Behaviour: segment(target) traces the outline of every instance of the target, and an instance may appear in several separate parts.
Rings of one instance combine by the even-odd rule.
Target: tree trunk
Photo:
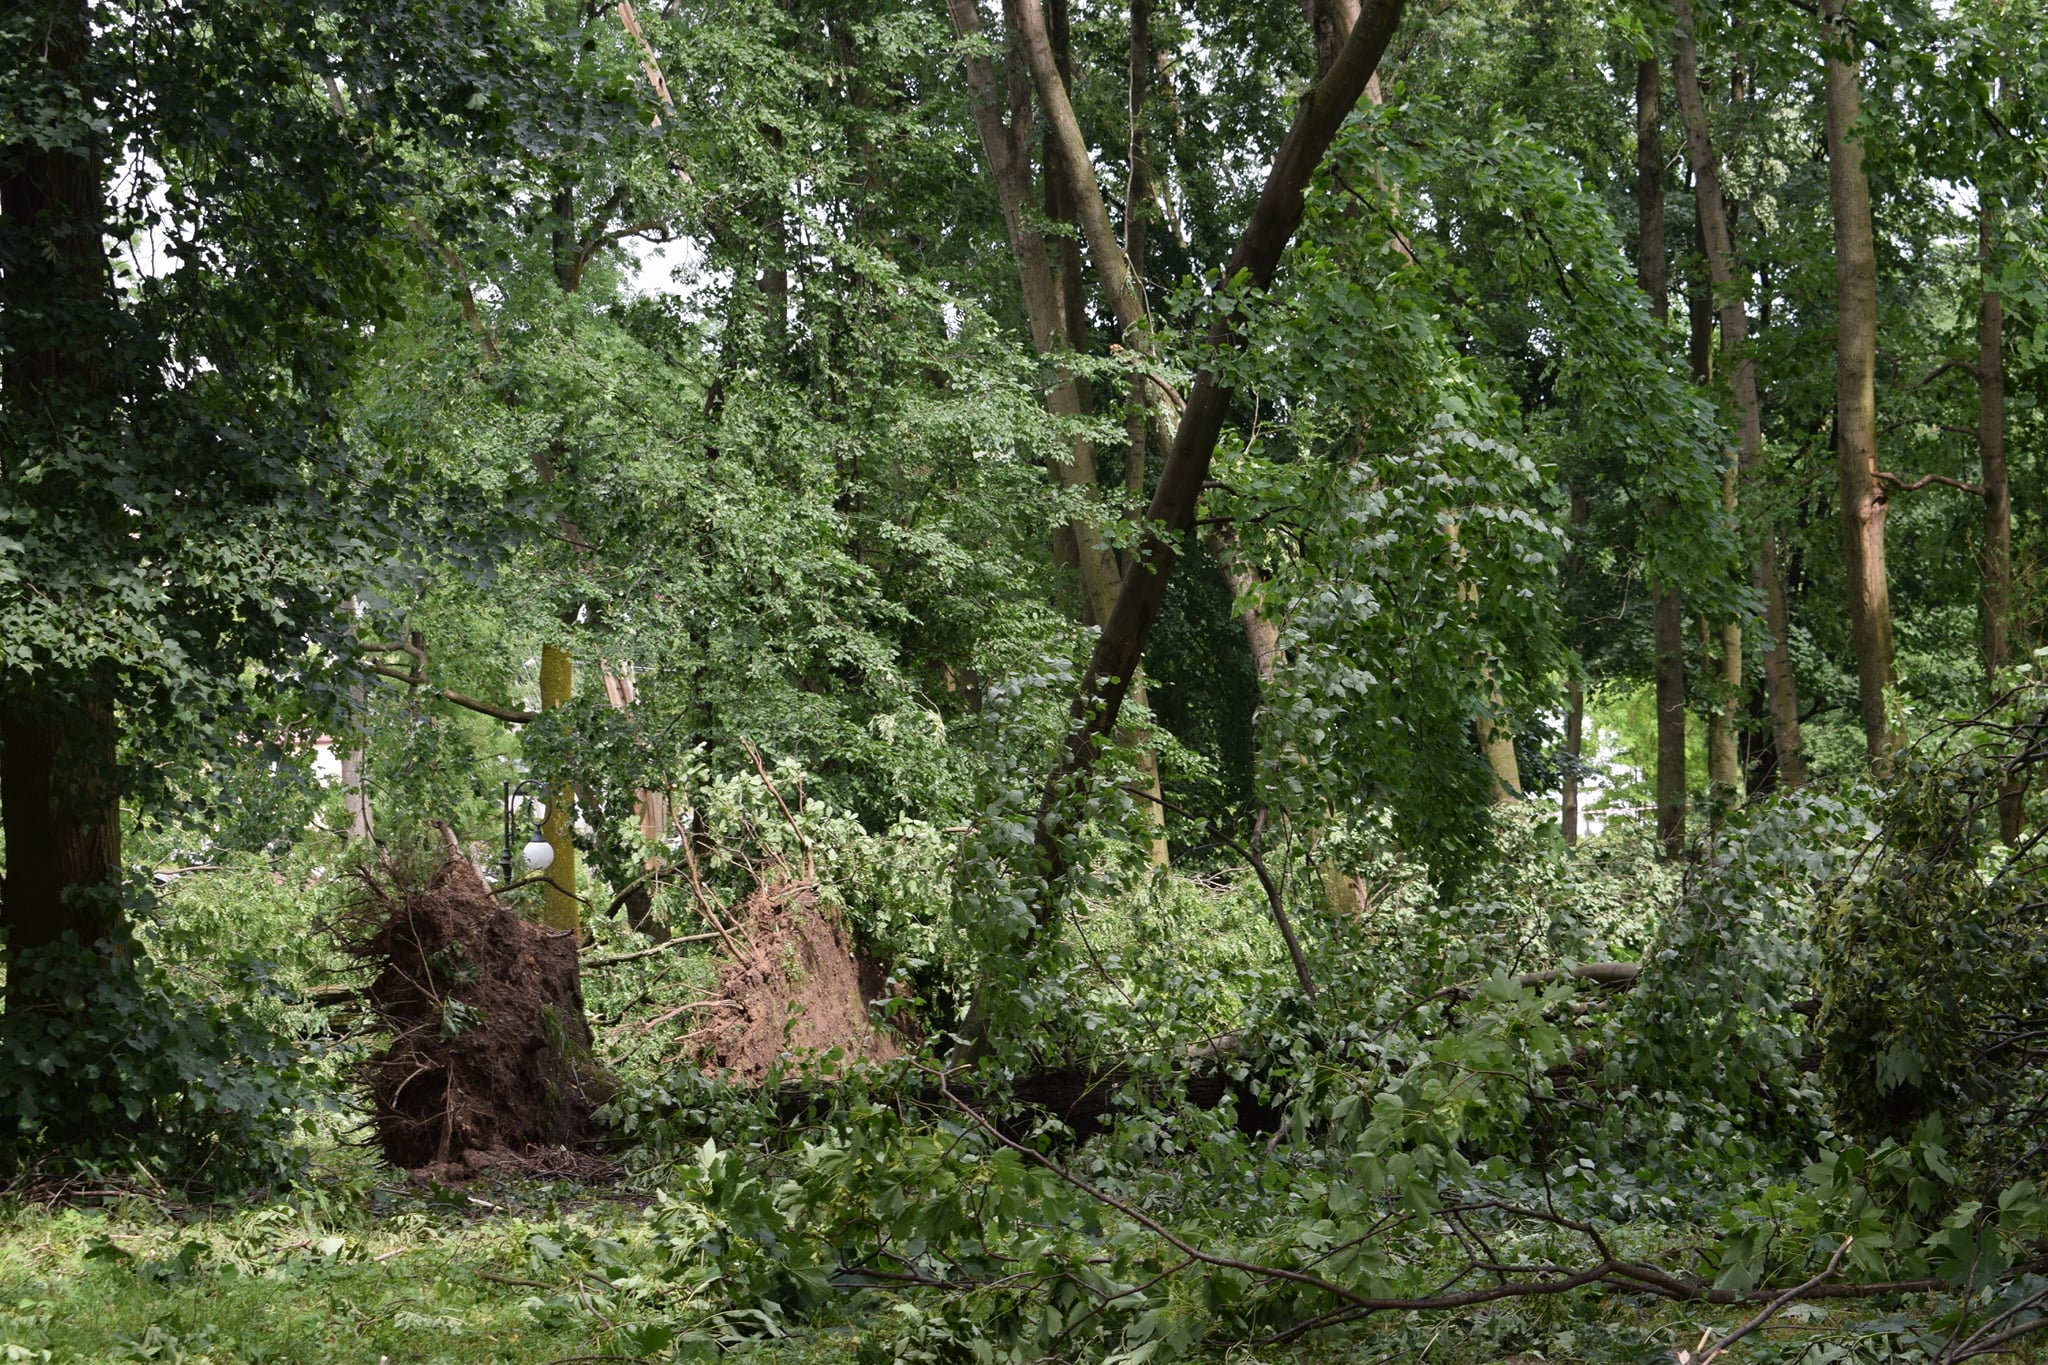
[[[1125,253],[1132,270],[1141,301],[1144,296],[1146,261],[1146,222],[1150,209],[1149,175],[1146,160],[1146,104],[1151,63],[1149,35],[1150,0],[1129,0],[1129,55],[1127,73],[1128,130],[1127,147],[1127,188],[1124,213]],[[1133,380],[1126,418],[1127,441],[1124,486],[1135,516],[1145,491],[1148,422],[1145,382]],[[1127,573],[1132,566],[1127,555],[1124,568]]]
[[[1657,592],[1654,610],[1653,672],[1655,680],[1656,744],[1656,813],[1658,842],[1663,857],[1674,860],[1683,854],[1687,790],[1687,723],[1684,652],[1684,619],[1681,593],[1674,585]],[[1648,298],[1653,316],[1663,323],[1669,316],[1668,277],[1664,200],[1660,65],[1653,57],[1638,62],[1636,96],[1636,160],[1639,227],[1637,261],[1637,280]]]
[[[104,193],[100,150],[64,137],[45,143],[16,131],[0,157],[8,172],[0,187],[0,421],[0,471],[17,461],[36,462],[46,447],[86,447],[115,414],[106,352],[117,321],[103,231]],[[119,900],[120,827],[116,713],[110,682],[87,671],[63,674],[34,659],[26,671],[0,671],[0,820],[4,820],[6,875],[0,898],[0,936],[9,959],[73,933],[82,945],[121,938],[125,928]],[[46,65],[47,78],[75,91],[83,83],[92,18],[83,0],[47,0],[14,8],[18,21],[35,38],[12,49]],[[122,515],[118,500],[99,488],[83,491],[63,510],[87,545],[95,534],[115,535]],[[7,996],[10,1011],[32,1003],[18,989]],[[55,113],[63,127],[76,108]]]
[[[1080,383],[1062,359],[1081,344],[1083,321],[1078,253],[1056,278],[1044,236],[1027,214],[1031,178],[1029,165],[1030,85],[1012,83],[1007,120],[998,102],[993,71],[981,58],[963,58],[978,136],[995,182],[1035,349],[1055,365],[1055,383],[1047,394],[1047,409],[1057,417],[1080,416],[1084,397]],[[1115,552],[1106,545],[1099,525],[1078,516],[1069,520],[1061,547],[1070,539],[1077,562],[1086,619],[1097,626],[1107,621],[1121,586],[1122,574]],[[1053,466],[1052,477],[1063,485],[1093,495],[1098,483],[1093,442],[1076,436],[1069,464]],[[1125,735],[1138,750],[1141,780],[1155,798],[1164,796],[1155,752],[1142,735]],[[1162,867],[1169,859],[1162,803],[1148,802],[1151,862]],[[979,16],[973,0],[948,0],[949,14],[962,37],[979,33]],[[1054,197],[1049,174],[1047,206],[1053,221],[1071,220],[1071,196]],[[1135,681],[1135,700],[1146,704],[1143,680]]]
[[[566,786],[551,786],[542,831],[554,854],[545,874],[543,922],[550,928],[579,933],[579,902],[576,897],[577,857],[571,829],[573,795]],[[553,645],[543,645],[540,673],[541,708],[544,713],[569,702],[573,688],[573,666],[569,654]]]
[[[349,840],[361,842],[374,838],[372,807],[368,779],[366,732],[369,705],[367,688],[359,684],[349,689],[349,723],[351,732],[347,748],[340,760],[340,777],[349,824]]]
[[[1724,497],[1731,513],[1738,504],[1738,477],[1752,477],[1762,457],[1761,409],[1752,359],[1745,352],[1748,328],[1746,310],[1748,276],[1734,249],[1731,224],[1698,77],[1692,15],[1688,0],[1675,0],[1677,24],[1673,65],[1689,160],[1694,176],[1698,228],[1721,325],[1721,349],[1730,362],[1727,374],[1740,421],[1740,455],[1736,465],[1724,474]],[[1764,652],[1765,681],[1781,780],[1796,787],[1806,778],[1800,751],[1796,682],[1791,668],[1784,597],[1778,569],[1774,528],[1765,524],[1751,582],[1766,602],[1766,621],[1772,635]],[[1710,779],[1721,794],[1742,795],[1743,777],[1733,731],[1743,682],[1741,631],[1731,622],[1721,627],[1720,673],[1724,694],[1711,713],[1709,740]],[[1695,374],[1710,379],[1712,368],[1696,316],[1694,355]]]
[[[1674,587],[1659,594],[1655,607],[1655,701],[1657,716],[1656,816],[1658,841],[1663,858],[1674,861],[1683,855],[1686,831],[1687,781],[1687,718],[1684,649],[1684,616],[1681,594]]]
[[[1046,117],[1046,175],[1064,181],[1063,203],[1078,219],[1100,289],[1128,345],[1149,357],[1154,351],[1144,331],[1144,297],[1136,258],[1127,256],[1115,237],[1103,194],[1068,95],[1056,29],[1065,13],[1056,0],[1051,25],[1038,0],[1010,0],[1008,9],[1013,37],[1026,61]],[[1255,570],[1241,561],[1234,537],[1211,533],[1206,543],[1242,602],[1247,604],[1261,582]],[[1133,385],[1149,406],[1164,447],[1173,448],[1180,417],[1159,387],[1140,381]],[[1254,659],[1272,659],[1277,631],[1249,604],[1239,608]],[[960,0],[948,0],[957,28],[965,34]]]
[[[1998,219],[1987,187],[1980,186],[1979,232],[1980,286],[1978,329],[1978,435],[1985,514],[1982,593],[1983,643],[1987,695],[1997,697],[2003,672],[2010,662],[2011,530],[2011,496],[2005,445],[2005,389],[2002,347],[2003,321],[2002,297],[1995,288],[1994,259]],[[2001,792],[1998,807],[2001,839],[2010,847],[2018,844],[2025,830],[2024,785],[2016,784]]]
[[[1841,528],[1847,576],[1847,597],[1859,685],[1860,708],[1868,755],[1874,765],[1884,768],[1895,745],[1888,717],[1887,693],[1893,682],[1893,637],[1885,554],[1886,494],[1878,475],[1874,382],[1876,339],[1876,291],[1873,224],[1861,136],[1857,40],[1843,0],[1820,0],[1825,27],[1825,119],[1837,286],[1836,447]]]
[[[1565,745],[1567,769],[1562,782],[1561,825],[1564,842],[1569,846],[1575,846],[1580,837],[1581,805],[1577,765],[1583,750],[1584,694],[1582,681],[1575,675],[1568,680]]]
[[[1980,294],[1978,320],[1978,437],[1986,518],[1983,575],[1983,650],[1988,686],[1995,694],[2000,672],[2010,663],[2011,503],[2005,444],[2005,387],[2002,354],[2003,309],[2001,296],[1996,287],[1992,260],[1997,229],[1995,211],[1986,203],[1979,211]]]
[[[1197,373],[1148,508],[1140,571],[1126,577],[1074,701],[1066,755],[1049,779],[1040,821],[1040,839],[1055,871],[1064,864],[1045,819],[1065,778],[1092,765],[1100,736],[1113,727],[1147,641],[1177,556],[1176,541],[1190,529],[1233,393],[1206,368]],[[1226,279],[1244,275],[1255,289],[1267,288],[1303,214],[1305,190],[1347,115],[1361,96],[1401,16],[1404,0],[1374,0],[1354,27],[1329,71],[1300,97],[1294,122],[1278,151],[1253,211],[1224,271]],[[1235,349],[1242,338],[1221,322],[1204,339],[1212,349]],[[1035,9],[1034,0],[1021,0],[1019,9]]]
[[[1721,350],[1730,363],[1727,372],[1739,419],[1740,453],[1723,474],[1724,506],[1733,515],[1738,508],[1738,474],[1753,472],[1762,455],[1761,413],[1753,360],[1747,353],[1747,276],[1737,259],[1699,81],[1690,0],[1673,0],[1677,20],[1673,64],[1675,89],[1694,183],[1698,225],[1720,325]],[[1743,796],[1743,776],[1733,728],[1742,689],[1742,634],[1738,622],[1723,622],[1720,627],[1720,686],[1711,706],[1708,739],[1709,773],[1717,808]]]
[[[116,745],[119,730],[112,708],[104,699],[83,700],[16,686],[0,698],[0,811],[4,811],[7,859],[0,922],[9,959],[72,935],[83,946],[121,938],[124,926],[119,900],[120,822]]]

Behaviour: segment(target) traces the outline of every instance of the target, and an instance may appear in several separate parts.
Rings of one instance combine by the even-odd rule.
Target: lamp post
[[[503,847],[501,863],[502,883],[509,886],[513,879],[515,820],[515,803],[523,796],[545,797],[547,789],[545,784],[537,780],[527,780],[515,784],[509,781],[504,782],[503,813]],[[553,862],[554,850],[537,821],[533,833],[521,851],[521,863],[526,871],[543,873]]]

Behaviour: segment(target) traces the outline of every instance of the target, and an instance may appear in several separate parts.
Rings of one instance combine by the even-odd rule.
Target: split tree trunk
[[[1839,503],[1852,639],[1858,674],[1860,708],[1868,755],[1875,766],[1886,767],[1894,744],[1886,696],[1893,680],[1893,635],[1885,551],[1886,493],[1879,478],[1875,405],[1876,293],[1873,223],[1859,119],[1858,43],[1845,0],[1820,0],[1825,27],[1825,118],[1837,285],[1836,445]]]

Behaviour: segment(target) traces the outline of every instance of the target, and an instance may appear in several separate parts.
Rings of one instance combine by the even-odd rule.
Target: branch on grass
[[[1836,1249],[1824,1269],[1817,1275],[1800,1285],[1787,1290],[1770,1300],[1761,1311],[1732,1332],[1724,1336],[1698,1354],[1682,1351],[1677,1353],[1677,1365],[1708,1365],[1740,1340],[1760,1328],[1771,1318],[1803,1294],[1816,1288],[1834,1276],[1853,1241],[1853,1237],[1844,1240]]]

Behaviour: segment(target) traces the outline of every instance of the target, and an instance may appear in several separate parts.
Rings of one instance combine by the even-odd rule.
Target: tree
[[[1691,8],[1687,0],[1676,0],[1677,28],[1673,66],[1688,154],[1694,176],[1697,217],[1720,326],[1721,349],[1728,362],[1727,377],[1739,414],[1740,460],[1724,472],[1725,500],[1733,511],[1740,478],[1755,476],[1763,457],[1763,423],[1753,355],[1748,353],[1747,278],[1735,249],[1722,185],[1720,163],[1713,144],[1699,78]],[[1789,787],[1804,784],[1804,764],[1800,753],[1797,694],[1791,670],[1782,586],[1778,573],[1775,528],[1765,522],[1753,571],[1755,584],[1765,601],[1773,637],[1766,646],[1766,684],[1780,779]],[[1742,638],[1739,626],[1729,623],[1722,626],[1722,694],[1717,703],[1708,747],[1714,785],[1740,797],[1742,781],[1734,734],[1735,710],[1742,687]]]
[[[1887,694],[1893,683],[1893,629],[1885,553],[1885,525],[1889,497],[1878,475],[1875,375],[1877,344],[1876,261],[1858,74],[1859,42],[1847,0],[1822,0],[1825,76],[1825,121],[1837,282],[1835,434],[1839,509],[1862,724],[1870,760],[1881,765],[1898,741],[1887,715]]]
[[[123,763],[122,738],[221,726],[216,742],[231,744],[237,698],[295,669],[322,669],[343,655],[345,583],[369,570],[386,490],[380,472],[353,463],[334,414],[363,334],[392,296],[387,200],[404,173],[381,151],[343,138],[316,92],[337,71],[316,28],[296,9],[246,2],[201,19],[182,4],[119,17],[85,0],[39,0],[1,24],[7,133],[0,160],[0,537],[8,556],[0,581],[0,788],[9,866],[0,920],[12,958],[70,936],[83,945],[121,940],[120,801],[145,793],[148,773]]]

